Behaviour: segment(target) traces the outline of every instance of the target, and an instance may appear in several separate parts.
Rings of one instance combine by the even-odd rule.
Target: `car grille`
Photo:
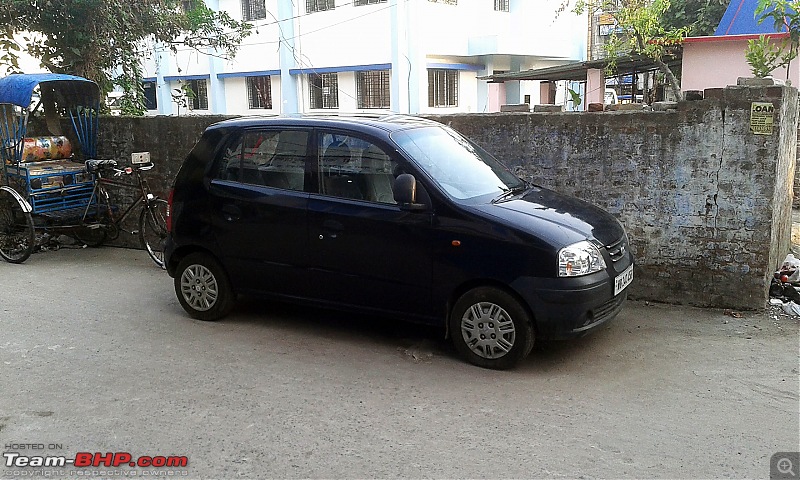
[[[626,299],[628,293],[624,292],[594,309],[591,313],[591,323],[597,323],[615,315],[619,310]]]
[[[620,239],[613,243],[605,247],[607,250],[613,262],[617,262],[625,258],[625,255],[629,248],[627,238],[624,234]]]

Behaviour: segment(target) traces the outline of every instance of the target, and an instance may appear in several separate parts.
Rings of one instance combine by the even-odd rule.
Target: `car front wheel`
[[[190,254],[180,262],[174,280],[175,291],[181,305],[188,314],[194,318],[206,321],[213,321],[223,318],[230,310],[233,305],[234,297],[228,278],[220,264],[210,255],[203,253]]]
[[[526,309],[513,296],[502,290],[492,287],[479,287],[469,291],[459,298],[450,313],[450,335],[457,350],[471,363],[484,368],[501,369],[512,368],[528,355],[533,347],[534,335],[531,318]]]

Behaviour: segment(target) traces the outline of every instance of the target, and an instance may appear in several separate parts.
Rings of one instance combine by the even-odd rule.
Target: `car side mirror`
[[[424,204],[420,204],[416,203],[416,180],[414,176],[405,172],[394,179],[393,186],[393,197],[396,203],[403,209],[416,211],[423,210],[427,208]]]

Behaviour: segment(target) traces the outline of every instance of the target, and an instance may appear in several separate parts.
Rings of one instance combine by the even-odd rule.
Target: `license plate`
[[[615,287],[614,296],[618,295],[621,292],[632,282],[633,278],[634,269],[632,264],[623,272],[615,278]]]

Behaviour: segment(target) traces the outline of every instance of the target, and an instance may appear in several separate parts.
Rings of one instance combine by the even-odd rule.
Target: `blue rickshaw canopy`
[[[0,104],[11,104],[26,108],[30,105],[33,91],[39,84],[51,82],[69,82],[70,86],[73,90],[80,91],[85,95],[91,97],[95,100],[99,100],[99,88],[95,82],[78,76],[62,74],[43,73],[41,74],[13,74],[0,79]]]

